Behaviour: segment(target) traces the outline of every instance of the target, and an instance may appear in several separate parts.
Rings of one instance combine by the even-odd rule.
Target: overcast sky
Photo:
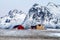
[[[0,0],[0,16],[2,16],[6,15],[9,11],[9,10],[16,9],[21,10],[26,13],[27,13],[30,7],[33,7],[31,6],[35,3],[39,3],[41,5],[47,5],[48,2],[52,2],[56,4],[60,4],[60,0]]]

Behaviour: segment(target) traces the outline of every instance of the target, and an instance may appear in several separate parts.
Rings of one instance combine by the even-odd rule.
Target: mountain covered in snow
[[[45,28],[60,28],[60,6],[50,2],[45,6],[42,6],[38,4],[35,3],[31,8],[30,8],[28,13],[25,13],[21,11],[15,10],[17,9],[13,10],[10,10],[8,14],[8,15],[5,16],[0,18],[0,28],[5,28],[8,29],[6,28],[10,29],[14,29],[12,28],[16,25],[23,25],[25,29],[26,28],[30,28],[32,26],[36,26],[34,25],[40,24],[44,25]]]
[[[29,16],[33,21],[32,22],[33,24],[31,25],[34,25],[41,24],[45,26],[45,28],[60,28],[60,15],[59,17],[60,13],[60,7],[59,6],[55,4],[50,2],[51,3],[49,3],[45,6],[40,6],[39,4],[35,4],[30,8],[29,12]]]
[[[19,11],[15,9],[16,10],[10,10],[8,14],[8,15],[5,16],[0,18],[0,28],[2,28],[3,30],[3,28],[7,29],[11,29],[16,25],[20,25],[24,22],[26,15],[27,14],[21,11]]]

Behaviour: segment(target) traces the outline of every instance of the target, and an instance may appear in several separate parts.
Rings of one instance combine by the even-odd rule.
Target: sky
[[[56,4],[60,4],[60,0],[0,0],[0,17],[8,14],[9,10],[18,9],[20,11],[21,9],[24,13],[28,13],[29,9],[31,8],[33,4],[37,3],[41,5],[46,5],[50,2],[52,2]]]

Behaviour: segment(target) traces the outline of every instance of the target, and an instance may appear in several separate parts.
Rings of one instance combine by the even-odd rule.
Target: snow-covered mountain
[[[17,10],[10,10],[8,14],[8,15],[5,16],[0,18],[0,28],[6,28],[11,29],[16,25],[20,25],[24,22],[26,15],[26,13],[23,13],[21,10],[20,12]]]
[[[27,29],[31,27],[32,26],[34,26],[38,24],[41,24],[45,26],[45,28],[60,28],[60,6],[50,2],[45,6],[42,6],[38,4],[35,3],[29,10],[28,14],[21,11],[15,10],[17,9],[13,10],[10,10],[7,16],[1,17],[0,20],[0,28],[5,28],[14,29],[12,28],[16,25],[23,25],[25,29],[26,27]],[[2,20],[3,20],[3,21],[2,22]]]
[[[53,15],[53,19],[51,21],[51,25],[52,23],[53,27],[60,28],[60,6],[59,6],[56,4],[50,2],[50,3],[47,4],[49,5],[45,6],[49,9],[50,13],[54,14]]]
[[[57,25],[60,25],[60,15],[59,17],[60,13],[59,10],[60,12],[60,10],[58,5],[54,5],[56,4],[49,2],[51,3],[47,3],[49,4],[45,6],[40,6],[39,8],[39,4],[34,4],[32,8],[31,7],[29,11],[29,15],[33,20],[33,24],[31,25],[36,24],[34,25],[41,24],[48,28],[60,28],[60,26]],[[34,5],[35,5],[35,6],[34,7]]]

